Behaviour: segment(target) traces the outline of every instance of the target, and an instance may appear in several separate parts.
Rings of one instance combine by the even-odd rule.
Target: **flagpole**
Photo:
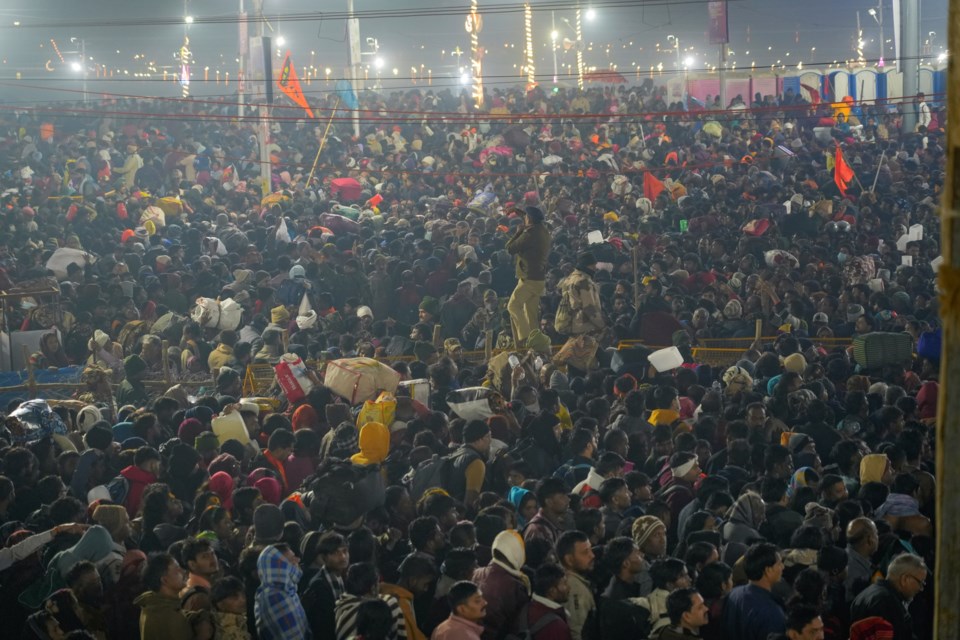
[[[872,186],[870,191],[874,193],[879,176],[880,171],[885,157],[885,148],[882,152],[881,157],[879,161],[878,166]]]
[[[320,145],[306,183],[308,189],[309,187],[319,160],[320,155],[323,149],[330,130],[331,125],[340,101],[338,96],[335,105],[332,111],[322,138],[320,142]]]
[[[846,161],[844,152],[842,148],[837,142],[837,148],[845,164],[852,174],[854,179],[861,190],[861,194],[865,191],[862,184],[857,176],[850,163]],[[836,171],[836,168],[833,170]]]

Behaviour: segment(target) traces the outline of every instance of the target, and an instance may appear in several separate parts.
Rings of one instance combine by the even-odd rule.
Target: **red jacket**
[[[121,470],[120,475],[128,481],[129,487],[124,507],[125,506],[131,519],[135,517],[138,512],[143,492],[147,485],[157,482],[157,477],[151,473],[145,471],[134,465],[131,465]]]
[[[487,602],[486,615],[483,621],[484,631],[482,635],[484,640],[491,640],[502,637],[504,631],[510,629],[517,615],[529,599],[527,586],[521,579],[509,573],[499,565],[491,563],[487,566],[477,569],[473,576],[473,581],[480,587]]]
[[[572,640],[572,634],[568,623],[564,607],[551,608],[537,600],[531,600],[528,609],[527,629],[532,629],[541,618],[549,614],[554,614],[558,618],[548,623],[533,636],[531,640]]]

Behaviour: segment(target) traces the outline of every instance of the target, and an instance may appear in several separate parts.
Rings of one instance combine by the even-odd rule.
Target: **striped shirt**
[[[345,594],[337,601],[335,609],[336,633],[336,640],[350,640],[356,637],[357,631],[357,616],[360,604],[369,598]],[[383,595],[379,598],[390,606],[394,623],[392,632],[388,640],[407,640],[406,627],[403,614],[398,601],[395,597],[388,595]]]

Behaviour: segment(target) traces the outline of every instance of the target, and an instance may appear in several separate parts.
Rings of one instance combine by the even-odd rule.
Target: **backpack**
[[[562,620],[557,613],[548,613],[544,615],[531,627],[529,624],[529,604],[526,604],[521,610],[517,618],[519,628],[515,631],[510,633],[505,636],[505,640],[535,640],[537,634],[553,622]]]
[[[457,471],[461,472],[475,460],[481,457],[476,451],[467,447],[462,447],[456,451],[446,456],[435,455],[421,463],[408,477],[409,491],[413,500],[417,501],[431,488],[441,488],[445,490],[455,499],[462,500],[465,492],[465,478],[457,477]]]
[[[412,500],[416,503],[430,488],[443,488],[448,487],[453,468],[453,455],[441,456],[435,453],[432,457],[422,462],[404,478]]]
[[[277,290],[276,295],[276,299],[281,303],[287,306],[293,306],[299,304],[305,292],[305,288],[303,284],[291,279],[284,279]]]
[[[346,461],[330,458],[322,464],[315,474],[303,482],[310,492],[309,501],[309,512],[314,526],[349,526],[372,510],[383,505],[385,501],[385,488],[380,465],[359,466]]]
[[[118,475],[106,484],[106,488],[109,492],[111,501],[116,505],[126,506],[126,502],[130,488],[129,480],[122,475]]]

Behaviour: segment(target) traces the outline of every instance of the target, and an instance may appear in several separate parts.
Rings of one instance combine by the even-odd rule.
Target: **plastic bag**
[[[284,243],[291,243],[291,238],[287,226],[285,219],[281,219],[280,225],[278,227],[276,233],[276,241]]]
[[[396,397],[391,393],[385,391],[380,393],[375,401],[367,400],[362,407],[358,415],[357,424],[358,429],[371,422],[377,422],[388,427],[394,422],[396,414],[397,402]]]
[[[294,354],[284,354],[274,368],[277,380],[282,389],[286,395],[289,402],[296,402],[305,398],[308,393],[313,389],[314,384],[307,371],[306,366],[300,357]]]
[[[494,397],[499,397],[499,393],[494,390],[484,387],[469,387],[450,392],[445,399],[449,407],[456,415],[465,420],[486,420],[494,415],[490,400]]]

